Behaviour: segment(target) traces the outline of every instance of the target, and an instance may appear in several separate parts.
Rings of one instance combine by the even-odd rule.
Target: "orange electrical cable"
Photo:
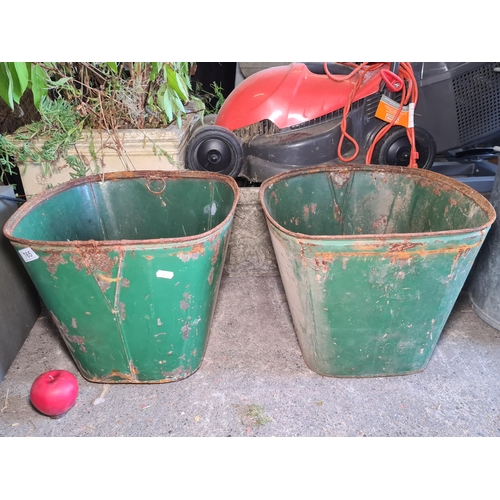
[[[400,104],[397,111],[394,116],[393,120],[382,128],[377,134],[373,140],[367,152],[366,159],[366,163],[370,164],[375,147],[378,142],[390,129],[398,119],[400,115],[402,108],[403,108],[406,95],[406,90],[403,85],[402,92],[402,96]]]
[[[417,160],[418,158],[418,153],[416,149],[416,144],[415,133],[413,123],[413,111],[416,105],[418,98],[418,87],[411,64],[407,62],[401,62],[398,73],[405,83],[402,90],[402,96],[400,104],[396,113],[392,121],[378,132],[371,144],[367,152],[366,159],[366,163],[370,164],[375,147],[379,140],[387,133],[397,120],[403,107],[410,104],[409,126],[406,130],[408,139],[410,143],[410,151],[409,168],[418,168]]]
[[[413,121],[413,113],[417,103],[418,99],[418,85],[414,74],[413,69],[410,63],[404,63],[403,68],[408,72],[408,76],[412,84],[412,97],[410,101],[412,108],[410,111],[410,121],[409,125],[412,125],[407,128],[407,135],[411,146],[409,168],[418,168],[418,164],[417,161],[419,156],[416,147],[416,142],[415,131]]]
[[[354,66],[354,70],[347,75],[334,75],[330,73],[326,62],[323,63],[324,69],[327,76],[334,81],[340,82],[352,79],[353,76],[357,75],[358,77],[353,84],[353,87],[349,96],[348,101],[344,107],[342,118],[340,125],[341,131],[341,136],[337,148],[337,154],[339,159],[344,162],[349,162],[354,160],[359,153],[359,146],[357,142],[347,131],[347,118],[354,98],[362,83],[365,75],[367,71],[372,71],[381,67],[384,63],[379,63],[371,64],[367,62],[364,62],[358,65],[349,64],[350,68]],[[354,145],[354,152],[349,158],[345,158],[342,154],[341,150],[345,137]]]
[[[399,68],[398,73],[405,83],[402,89],[402,96],[400,104],[396,113],[392,121],[378,132],[368,149],[365,162],[369,164],[372,158],[375,147],[379,140],[384,136],[397,121],[404,106],[410,105],[409,125],[406,131],[408,139],[410,143],[410,153],[409,168],[418,168],[417,160],[418,156],[416,145],[415,132],[413,122],[413,112],[418,100],[418,87],[411,63],[407,62],[401,62]],[[324,64],[324,70],[327,76],[334,81],[341,82],[349,80],[357,76],[347,102],[344,108],[340,126],[341,130],[341,136],[337,148],[338,158],[344,162],[349,162],[355,159],[359,153],[359,146],[357,142],[347,131],[347,120],[350,108],[367,72],[377,70],[386,63],[372,63],[364,62],[360,64],[350,63],[343,63],[354,69],[347,75],[334,75],[330,73],[326,61]],[[353,144],[355,151],[348,159],[343,156],[341,151],[344,139],[347,138]]]
[[[323,64],[325,73],[327,74],[329,78],[335,81],[339,82],[351,79],[351,78],[359,72],[369,64],[369,63],[365,62],[359,65],[354,65],[355,66],[352,72],[347,75],[334,75],[329,72],[328,68],[328,64],[329,63],[325,62]],[[350,64],[345,64],[351,67],[353,67],[354,66]]]

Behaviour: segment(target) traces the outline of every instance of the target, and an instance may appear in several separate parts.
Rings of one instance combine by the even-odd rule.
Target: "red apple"
[[[35,408],[44,414],[53,418],[57,418],[62,416],[72,408],[76,401],[78,394],[78,382],[75,376],[70,372],[63,370],[50,370],[37,377],[33,383],[30,393],[30,399]]]

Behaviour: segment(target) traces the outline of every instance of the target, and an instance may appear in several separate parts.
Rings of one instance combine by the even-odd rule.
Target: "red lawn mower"
[[[450,155],[450,151],[465,149],[500,136],[500,63],[469,62],[465,63],[293,63],[262,70],[246,79],[231,92],[215,117],[204,122],[193,134],[186,151],[186,167],[193,170],[205,170],[248,179],[253,182],[261,182],[273,175],[296,168],[328,163],[357,163],[397,165],[430,169],[438,155]]]

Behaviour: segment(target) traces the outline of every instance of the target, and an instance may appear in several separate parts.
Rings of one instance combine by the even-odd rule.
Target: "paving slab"
[[[471,308],[466,291],[461,293],[427,367],[422,372],[403,376],[368,378],[329,378],[314,373],[304,364],[294,330],[285,296],[279,276],[234,278],[225,276],[222,281],[206,354],[200,369],[185,380],[164,384],[100,384],[86,381],[79,373],[49,316],[43,311],[0,386],[0,436],[123,436],[248,437],[270,436],[287,437],[358,436],[423,437],[500,436],[500,333],[480,319]],[[30,385],[38,375],[49,369],[66,369],[77,375],[80,387],[77,403],[62,419],[51,419],[39,413],[29,402]]]

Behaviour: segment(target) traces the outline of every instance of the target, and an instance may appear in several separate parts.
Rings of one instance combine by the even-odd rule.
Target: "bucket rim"
[[[483,231],[491,227],[496,219],[496,211],[489,201],[477,191],[463,183],[439,173],[428,170],[398,166],[357,164],[324,164],[315,166],[300,168],[277,174],[265,180],[259,188],[259,200],[264,213],[267,220],[280,231],[295,238],[305,240],[335,240],[341,241],[353,239],[357,240],[392,239],[398,240],[410,238],[420,238],[432,236],[458,235]],[[324,172],[332,172],[347,173],[361,171],[387,172],[436,181],[443,184],[469,198],[481,208],[488,218],[488,222],[478,227],[441,231],[409,233],[390,233],[378,234],[374,233],[346,235],[313,235],[291,231],[278,223],[270,214],[264,200],[264,193],[274,184],[295,177]]]
[[[137,171],[124,171],[90,175],[63,183],[45,192],[37,194],[20,206],[7,221],[3,228],[3,235],[12,242],[32,247],[97,247],[132,247],[165,244],[181,244],[206,238],[216,233],[233,218],[240,195],[239,187],[232,177],[212,172],[200,171],[187,171],[139,170]],[[68,241],[32,240],[13,236],[13,232],[21,220],[35,208],[63,192],[78,186],[100,182],[113,181],[136,178],[146,178],[152,180],[160,180],[164,179],[181,180],[185,178],[220,181],[230,186],[233,193],[233,199],[231,208],[227,216],[218,225],[207,231],[193,235],[175,238],[162,238],[138,240],[123,239],[119,240],[72,240]]]

